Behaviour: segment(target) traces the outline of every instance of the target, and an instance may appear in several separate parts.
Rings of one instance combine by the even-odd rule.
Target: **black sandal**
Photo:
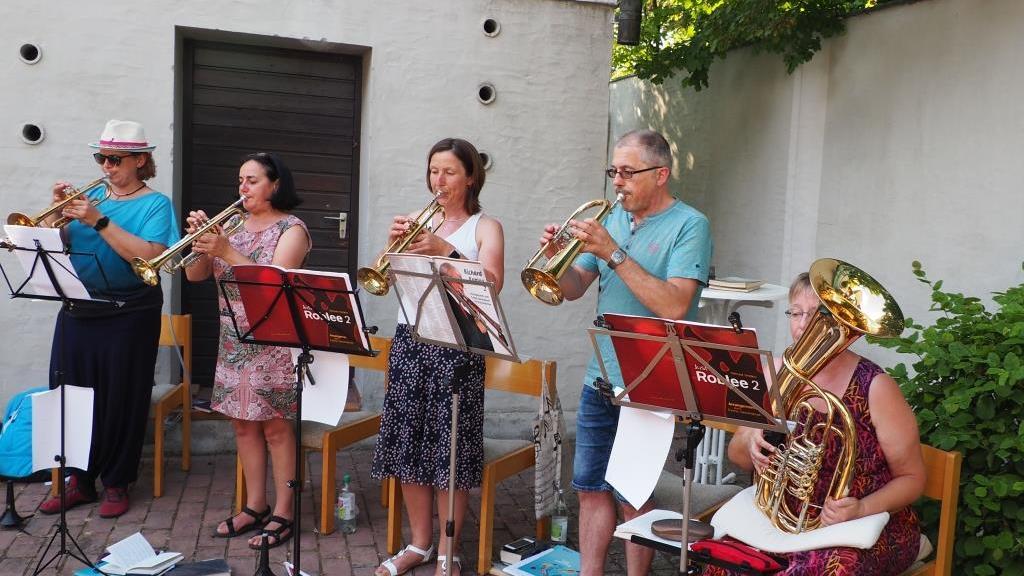
[[[275,522],[279,524],[278,528],[270,529],[263,528],[260,535],[267,537],[267,549],[274,548],[288,541],[293,536],[293,521],[274,515],[267,520],[266,525]],[[254,545],[250,542],[249,547],[254,550],[260,550],[261,544]]]
[[[246,514],[256,520],[240,529],[236,530],[234,520],[237,515],[233,515],[223,521],[228,529],[227,533],[220,533],[215,526],[213,537],[218,538],[232,538],[249,532],[255,530],[261,529],[266,523],[266,518],[271,515],[272,509],[268,506],[266,510],[262,513],[258,513],[245,505],[239,514]]]

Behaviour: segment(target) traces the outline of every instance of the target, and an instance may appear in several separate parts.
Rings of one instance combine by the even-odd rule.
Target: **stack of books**
[[[759,288],[765,281],[738,277],[724,277],[718,278],[710,279],[708,283],[709,288],[724,290],[747,292],[753,291]]]

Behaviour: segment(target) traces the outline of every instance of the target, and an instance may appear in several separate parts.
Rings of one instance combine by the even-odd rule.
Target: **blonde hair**
[[[813,292],[813,288],[809,276],[809,272],[803,272],[796,277],[790,285],[788,297],[791,302],[800,294],[804,292]]]

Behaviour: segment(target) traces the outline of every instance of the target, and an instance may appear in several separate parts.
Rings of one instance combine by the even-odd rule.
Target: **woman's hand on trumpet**
[[[103,215],[89,199],[82,195],[66,204],[61,211],[61,215],[79,221],[85,225],[93,227]]]
[[[70,188],[73,189],[73,185],[69,182],[63,181],[57,181],[52,188],[52,203],[55,204],[65,199],[67,195],[66,190]]]

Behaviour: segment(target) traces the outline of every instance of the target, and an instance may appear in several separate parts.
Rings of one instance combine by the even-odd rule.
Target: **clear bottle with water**
[[[357,528],[357,523],[358,507],[356,503],[356,496],[350,489],[350,475],[346,473],[343,477],[343,485],[338,497],[336,513],[339,524],[339,528],[343,533],[348,534],[354,533]]]
[[[556,543],[565,544],[568,533],[568,510],[565,503],[562,489],[558,489],[558,495],[555,510],[551,519],[551,533],[550,538],[552,542]]]

